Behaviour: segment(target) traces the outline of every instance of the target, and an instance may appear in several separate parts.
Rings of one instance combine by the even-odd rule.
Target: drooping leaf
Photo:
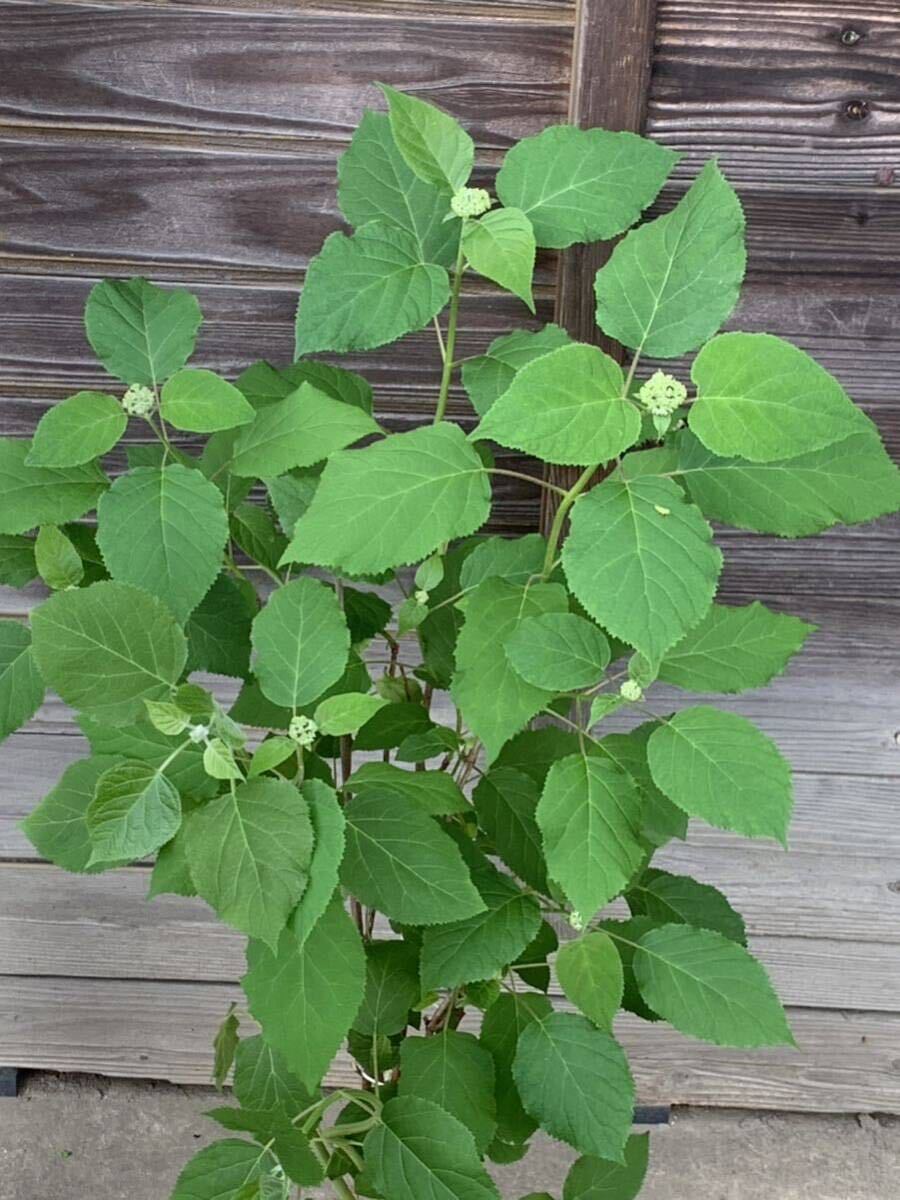
[[[335,593],[323,583],[305,576],[276,589],[253,622],[252,633],[255,672],[264,693],[273,703],[293,708],[311,703],[341,678],[347,664],[350,643],[348,630]]]
[[[245,1200],[247,1186],[256,1182],[276,1163],[270,1150],[251,1142],[239,1139],[225,1139],[213,1143],[198,1152],[180,1173],[170,1200]]]
[[[632,134],[597,129],[583,130],[571,125],[555,125],[519,142],[507,153],[495,184],[503,204],[519,207],[531,218],[539,246],[565,249],[574,243],[611,239],[632,225],[655,197],[679,156],[659,143]]]
[[[321,463],[315,467],[293,471],[277,477],[266,479],[265,484],[282,530],[288,538],[292,537],[296,523],[308,509],[317,488],[321,474]]]
[[[313,1152],[308,1139],[301,1129],[293,1125],[287,1114],[278,1110],[258,1111],[222,1106],[207,1111],[204,1115],[217,1121],[225,1129],[253,1134],[257,1142],[272,1150],[280,1165],[283,1185],[277,1199],[287,1196],[291,1182],[313,1186],[322,1182],[324,1171],[320,1162]],[[250,1191],[250,1200],[262,1199],[262,1192]],[[263,1181],[259,1180],[252,1187],[258,1187]]]
[[[542,570],[547,542],[541,534],[526,534],[519,538],[491,537],[480,543],[466,557],[459,572],[459,588],[454,590],[470,591],[486,579],[495,577],[504,579],[508,583],[524,587],[529,581],[533,582]]]
[[[489,513],[490,489],[483,463],[457,424],[442,422],[383,439],[360,451],[337,451],[328,461],[310,507],[298,521],[285,560],[331,566],[356,575],[380,572],[388,568],[421,561],[446,541],[471,534],[484,522]]]
[[[0,622],[0,742],[31,718],[43,702],[45,690],[44,682],[38,668],[32,648],[32,635],[27,626],[15,620],[5,619]]]
[[[612,1162],[592,1156],[582,1156],[572,1166],[564,1183],[563,1200],[635,1200],[642,1188],[648,1164],[650,1134],[630,1135],[625,1147],[623,1164]]]
[[[732,907],[725,896],[715,888],[687,876],[677,875],[648,867],[626,892],[626,899],[634,916],[646,916],[659,923],[683,923],[714,931],[742,945],[746,945],[746,932],[742,917]]]
[[[495,1064],[498,1129],[498,1137],[512,1143],[525,1141],[537,1127],[537,1122],[523,1108],[512,1074],[518,1044],[523,1032],[531,1023],[545,1019],[553,1012],[552,1004],[546,996],[534,993],[508,992],[499,997],[486,1013],[482,1025],[480,1040],[491,1053]]]
[[[481,827],[485,830],[501,860],[525,882],[540,892],[547,893],[547,881],[541,834],[534,817],[540,796],[540,786],[524,772],[512,768],[495,765],[479,782],[473,793],[473,800]]]
[[[261,1034],[240,1041],[235,1054],[233,1089],[236,1100],[246,1109],[259,1112],[279,1110],[293,1117],[306,1109],[314,1101],[311,1093],[291,1073],[281,1055],[268,1044]]]
[[[247,680],[250,673],[250,643],[251,623],[256,611],[256,595],[249,596],[245,588],[231,576],[223,572],[193,611],[185,628],[188,644],[188,670],[201,670]]]
[[[85,311],[85,323],[88,340],[108,372],[127,383],[156,387],[182,367],[193,351],[202,316],[196,297],[182,289],[162,289],[137,276],[131,279],[101,281],[90,291]]]
[[[506,654],[514,669],[526,682],[560,691],[566,691],[597,684],[610,661],[610,646],[604,635],[593,623],[572,613],[550,613],[525,619],[513,631],[505,643]]]
[[[236,505],[229,518],[229,527],[231,538],[249,557],[269,570],[275,572],[288,541],[280,531],[271,515],[260,506],[252,502],[243,502]]]
[[[307,805],[314,835],[312,857],[307,870],[309,882],[291,919],[290,925],[298,944],[303,945],[327,907],[338,885],[339,869],[345,846],[345,818],[333,788],[319,779],[307,778],[302,786],[302,793]]]
[[[182,796],[182,822],[174,836],[159,849],[151,875],[147,893],[148,900],[167,893],[187,897],[194,897],[198,894],[191,875],[186,851],[187,829],[192,815],[203,802],[192,797]]]
[[[611,734],[601,739],[595,751],[610,758],[617,768],[629,777],[642,798],[641,827],[641,838],[655,847],[663,845],[673,838],[685,839],[687,832],[688,817],[686,813],[661,792],[654,782],[647,758],[647,743],[657,725],[649,721],[624,734]]]
[[[563,945],[557,955],[556,968],[560,985],[568,999],[591,1021],[600,1028],[611,1032],[613,1019],[621,1006],[624,986],[622,963],[615,944],[606,932],[593,931]]]
[[[631,232],[620,242],[596,277],[597,323],[608,336],[645,355],[669,359],[696,348],[717,331],[735,306],[745,269],[744,218],[740,202],[715,162],[709,161],[675,209]]]
[[[254,410],[239,389],[211,371],[204,369],[182,369],[169,378],[162,389],[160,408],[162,417],[177,429],[191,432],[210,433],[246,425],[254,419]]]
[[[425,812],[432,816],[450,815],[466,811],[469,807],[468,801],[458,786],[447,772],[436,770],[410,771],[390,763],[368,762],[358,767],[345,785],[348,790],[360,795],[372,792],[385,793],[397,793],[412,801]]]
[[[479,1151],[483,1153],[492,1140],[496,1131],[495,1070],[492,1054],[471,1034],[445,1030],[433,1037],[410,1037],[402,1045],[400,1054],[401,1071],[398,1095],[417,1097],[434,1103],[469,1129]]]
[[[462,367],[463,384],[478,415],[484,417],[494,403],[509,387],[519,371],[531,362],[560,347],[571,344],[570,336],[556,324],[548,324],[538,331],[517,330],[493,340],[485,354],[467,360]]]
[[[235,1013],[236,1004],[232,1003],[215,1036],[213,1044],[214,1057],[213,1080],[217,1090],[221,1091],[234,1062],[235,1055],[239,1041],[239,1020]]]
[[[549,991],[551,977],[549,959],[559,949],[559,939],[554,929],[546,920],[542,920],[535,936],[522,952],[513,965],[516,974],[528,985],[546,993]]]
[[[362,1005],[354,1020],[354,1031],[370,1037],[391,1036],[400,1033],[408,1025],[410,1009],[420,1000],[421,992],[418,971],[418,953],[415,946],[400,940],[369,941],[366,946],[366,988]]]
[[[46,412],[37,425],[30,450],[25,461],[28,466],[51,468],[63,468],[80,466],[105,454],[113,448],[124,433],[128,420],[127,416],[117,399],[109,394],[92,391],[81,391],[57,404]]]
[[[38,467],[25,464],[32,443],[25,439],[0,438],[0,533],[10,535],[21,534],[43,524],[60,525],[77,520],[94,507],[108,485],[106,477],[94,461],[78,466],[59,468]]]
[[[105,869],[109,864],[91,864],[92,847],[85,819],[86,810],[94,797],[97,780],[117,762],[112,756],[99,756],[76,761],[68,766],[54,787],[21,824],[23,831],[42,857],[67,871],[93,873]]]
[[[380,697],[354,692],[332,695],[319,703],[315,712],[315,721],[324,735],[338,736],[354,734],[388,703]]]
[[[478,273],[516,295],[534,312],[532,285],[536,248],[533,226],[521,209],[506,207],[489,211],[477,220],[467,221],[462,229],[463,249],[471,267]]]
[[[124,762],[111,767],[98,778],[93,799],[86,810],[85,819],[93,851],[91,864],[139,859],[155,852],[176,833],[182,821],[180,795],[162,772],[144,762]]]
[[[62,531],[54,525],[44,525],[39,531],[34,546],[35,560],[41,579],[53,590],[62,590],[77,586],[82,580],[84,573],[82,561],[74,546]]]
[[[713,825],[756,837],[773,837],[785,845],[792,806],[791,769],[773,742],[746,718],[705,706],[697,706],[681,711],[658,728],[648,741],[648,759],[655,784],[684,811]]]
[[[390,128],[396,146],[409,168],[422,180],[443,191],[454,192],[465,184],[471,172],[474,155],[474,145],[471,138],[454,119],[435,106],[383,84],[378,84],[389,105]]]

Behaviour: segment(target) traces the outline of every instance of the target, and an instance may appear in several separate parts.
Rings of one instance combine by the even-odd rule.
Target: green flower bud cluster
[[[642,386],[637,394],[644,407],[654,416],[669,417],[683,404],[687,396],[687,389],[678,379],[658,369]]]
[[[626,679],[621,685],[619,690],[621,697],[627,701],[632,703],[640,701],[643,697],[643,690],[640,684],[634,679]]]
[[[300,746],[304,748],[311,748],[318,733],[318,726],[314,720],[304,715],[296,715],[291,720],[288,730],[288,736]]]
[[[451,200],[451,210],[457,216],[463,218],[476,218],[484,214],[491,208],[492,202],[489,192],[482,188],[461,187],[453,196]]]
[[[154,411],[156,404],[156,397],[154,391],[149,387],[138,384],[132,384],[121,399],[122,406],[126,413],[132,416],[143,417],[149,417]]]

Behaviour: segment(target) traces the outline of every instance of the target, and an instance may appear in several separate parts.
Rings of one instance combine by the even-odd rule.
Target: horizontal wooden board
[[[896,1064],[900,1019],[896,1014],[835,1012],[799,1009],[789,1011],[799,1049],[780,1048],[753,1052],[712,1047],[689,1040],[663,1026],[653,1026],[625,1016],[615,1029],[628,1053],[641,1102],[712,1105],[822,1112],[900,1112],[900,1073]],[[230,985],[0,976],[0,1061],[16,1066],[132,1077],[164,1078],[183,1083],[207,1083],[211,1076],[211,1041],[231,1001],[242,1001],[239,989]],[[343,1086],[356,1080],[348,1058],[340,1056],[328,1078],[330,1083]]]

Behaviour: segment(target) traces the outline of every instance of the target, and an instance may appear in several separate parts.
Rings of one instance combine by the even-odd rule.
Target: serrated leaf
[[[370,1037],[392,1036],[404,1030],[408,1024],[409,1012],[421,997],[418,970],[418,952],[414,946],[399,940],[371,941],[366,944],[366,987],[362,1005],[354,1020],[354,1031]]]
[[[44,681],[38,669],[32,646],[32,635],[27,626],[15,620],[5,619],[0,622],[0,742],[31,718],[43,702],[45,691]]]
[[[518,330],[495,339],[484,354],[467,360],[462,366],[462,382],[479,417],[484,417],[496,400],[509,388],[519,371],[531,362],[562,346],[572,344],[569,335],[556,324],[548,324],[538,331]]]
[[[321,732],[326,735],[337,736],[354,734],[388,703],[380,697],[358,693],[346,693],[331,696],[319,703],[315,711],[314,718]]]
[[[545,895],[548,887],[544,861],[542,838],[535,819],[535,813],[540,795],[540,786],[524,772],[512,768],[495,765],[479,782],[473,793],[473,802],[478,815],[479,824],[487,834],[501,860],[525,882]]]
[[[275,1160],[268,1149],[248,1141],[237,1139],[225,1139],[213,1143],[197,1153],[179,1175],[170,1200],[245,1200],[247,1186],[258,1180],[271,1168]]]
[[[239,1020],[235,1014],[236,1005],[232,1003],[215,1036],[213,1044],[214,1057],[213,1080],[217,1090],[221,1091],[233,1064],[236,1050],[239,1043]]]
[[[53,468],[25,465],[32,443],[25,439],[0,438],[0,534],[18,535],[43,524],[60,525],[77,520],[94,507],[108,485],[108,479],[94,461],[75,467]]]
[[[484,1153],[496,1132],[495,1072],[492,1054],[471,1034],[445,1030],[433,1037],[412,1037],[405,1040],[400,1050],[401,1071],[398,1095],[418,1097],[436,1104],[468,1128],[474,1138],[478,1151]]]
[[[128,419],[119,401],[111,395],[93,391],[81,391],[55,405],[45,413],[37,425],[30,450],[25,461],[28,466],[52,468],[64,468],[82,465],[105,454],[115,446],[125,431]]]
[[[634,916],[646,916],[659,923],[683,923],[717,932],[741,945],[746,945],[746,933],[743,919],[732,907],[725,896],[715,888],[687,876],[676,875],[648,867],[626,893],[626,899]]]
[[[648,742],[648,760],[655,784],[684,811],[711,824],[755,837],[772,837],[785,845],[792,807],[791,769],[773,742],[746,718],[703,705],[683,710],[659,727]]]
[[[88,340],[107,371],[127,383],[156,387],[184,365],[193,350],[202,315],[196,297],[182,289],[164,290],[139,277],[130,279],[101,281],[91,289],[85,309],[85,323]]]
[[[335,593],[324,584],[309,577],[302,577],[276,589],[253,622],[254,669],[264,694],[275,704],[295,708],[311,703],[342,677],[347,664],[350,644],[348,628]]]
[[[459,588],[453,590],[470,591],[486,579],[498,577],[509,583],[524,587],[530,581],[534,582],[542,570],[546,549],[546,539],[540,534],[527,534],[518,538],[492,537],[485,540],[471,550],[462,563],[459,575]]]
[[[258,1111],[221,1106],[207,1111],[203,1114],[215,1120],[226,1129],[251,1133],[257,1141],[273,1151],[280,1165],[279,1176],[284,1172],[279,1198],[287,1196],[291,1181],[305,1185],[314,1185],[321,1183],[324,1174],[323,1167],[313,1152],[308,1139],[301,1129],[294,1127],[287,1114],[276,1110]],[[262,1193],[250,1191],[251,1200]],[[262,1180],[252,1185],[258,1187]]]
[[[378,84],[388,103],[391,132],[396,146],[409,168],[421,179],[439,189],[454,192],[466,183],[471,173],[474,156],[474,143],[458,122],[435,106],[383,84]]]
[[[540,790],[543,786],[550,768],[555,762],[580,750],[578,734],[558,726],[548,725],[537,729],[525,730],[507,743],[497,760],[496,767],[509,767],[523,773],[533,780]]]
[[[525,948],[512,966],[516,973],[529,986],[546,993],[549,991],[551,979],[549,959],[559,949],[559,940],[554,929],[546,920],[542,920],[535,937]]]
[[[78,760],[68,766],[54,787],[21,824],[21,828],[41,856],[67,871],[92,874],[105,869],[111,864],[91,864],[92,847],[85,819],[86,810],[94,797],[97,781],[117,761],[109,755]]]
[[[347,845],[340,873],[343,885],[363,903],[384,913],[396,922],[423,925],[466,919],[484,910],[484,903],[470,880],[468,871],[455,844],[417,805],[397,794],[373,792],[353,799],[345,808]]]
[[[144,710],[135,724],[112,728],[102,720],[81,716],[78,723],[89,742],[94,754],[143,761],[159,768],[167,759],[166,776],[183,796],[208,797],[217,789],[205,772],[202,763],[203,746],[191,744],[186,746],[173,758],[173,753],[183,743],[183,739],[166,735],[155,729],[146,718]],[[180,688],[175,695],[180,702]]]
[[[91,863],[107,863],[122,860],[135,860],[155,852],[176,833],[181,823],[181,803],[179,794],[168,779],[156,768],[141,762],[124,762],[108,769],[97,780],[94,797],[87,809],[85,819],[93,851]]]
[[[583,1156],[573,1164],[566,1178],[563,1191],[563,1200],[635,1200],[642,1188],[648,1165],[649,1145],[649,1133],[629,1136],[625,1148],[623,1165],[592,1156]]]
[[[255,596],[250,597],[242,584],[223,572],[217,579],[192,613],[185,628],[188,644],[188,667],[189,671],[202,670],[246,680],[250,674],[250,636],[252,620],[257,610]]]
[[[148,901],[166,893],[186,897],[195,897],[197,893],[190,872],[186,851],[186,830],[192,815],[203,802],[192,797],[182,796],[182,823],[174,836],[160,848],[151,874],[147,895]]]
[[[612,734],[602,738],[595,748],[597,752],[609,757],[616,767],[630,778],[642,797],[641,838],[654,847],[661,846],[673,838],[685,839],[687,832],[688,815],[664,795],[654,783],[647,759],[647,742],[657,726],[654,722],[649,721],[624,734]]]
[[[259,938],[275,949],[290,914],[306,887],[313,846],[313,833],[306,802],[293,783],[272,779],[253,779],[207,804],[192,818],[188,830],[187,852],[192,876],[199,895],[227,922],[252,938]]]
[[[290,921],[290,927],[299,945],[303,945],[327,908],[339,881],[339,867],[345,850],[345,818],[333,788],[319,779],[307,778],[300,789],[307,805],[314,836],[312,857],[307,870],[309,882]],[[305,755],[305,766],[309,759]]]
[[[602,676],[610,660],[610,647],[605,635],[592,623],[572,613],[551,613],[526,619],[515,628],[505,643],[507,657],[515,670],[526,682],[560,691],[568,691],[596,684]]]
[[[643,934],[634,953],[634,972],[645,1002],[681,1032],[720,1045],[751,1047],[794,1043],[785,1014],[762,965],[742,947],[718,933],[682,924],[670,924]]]
[[[43,680],[71,705],[118,726],[126,724],[143,714],[145,699],[164,699],[178,680],[186,660],[187,648],[185,637],[167,608],[157,599],[136,587],[120,582],[99,582],[85,589],[58,592],[33,611],[31,618],[34,652]]]
[[[203,765],[206,772],[210,777],[216,780],[236,780],[242,778],[242,772],[237,764],[232,747],[219,737],[213,737],[206,743],[203,753]]]
[[[576,754],[563,759],[550,767],[535,817],[543,835],[548,875],[560,885],[578,912],[587,920],[623,889],[641,864],[643,852],[639,839],[642,807],[641,797],[630,778],[604,759]]]
[[[190,723],[190,716],[171,701],[150,701],[144,701],[148,719],[155,729],[168,736],[175,737],[185,731]]]
[[[523,1142],[537,1129],[537,1122],[525,1112],[513,1079],[512,1071],[519,1040],[524,1030],[533,1022],[544,1019],[553,1012],[552,1004],[546,996],[533,993],[507,992],[499,997],[485,1014],[479,1039],[491,1053],[495,1063],[498,1137],[510,1143]]]
[[[532,285],[536,248],[534,233],[530,220],[519,208],[507,207],[488,211],[480,219],[464,222],[462,235],[463,249],[470,266],[474,271],[516,295],[534,312]]]
[[[287,473],[276,478],[269,478],[264,481],[283,533],[289,538],[293,536],[294,529],[297,521],[308,509],[317,488],[321,474],[321,464],[314,467]]]
[[[236,1050],[233,1083],[233,1094],[243,1108],[259,1112],[279,1110],[293,1117],[305,1110],[313,1101],[313,1096],[291,1073],[281,1055],[270,1046],[260,1034],[241,1041]]]
[[[583,1153],[606,1158],[614,1162],[624,1162],[624,1149],[632,1122],[634,1102],[634,1086],[623,1049],[609,1034],[596,1028],[586,1018],[566,1013],[556,1013],[529,1024],[520,1037],[513,1068],[513,1075],[524,1105],[547,1132]]]
[[[513,669],[505,653],[504,644],[519,623],[528,617],[550,612],[565,612],[568,606],[567,597],[560,585],[536,584],[529,588],[516,587],[499,578],[489,578],[468,596],[464,624],[457,641],[456,668],[450,692],[469,727],[484,743],[488,763],[495,759],[506,741],[515,734],[553,698],[553,690],[528,683]]]
[[[571,531],[563,546],[562,561],[568,584],[592,617],[654,662],[705,615],[711,604],[722,563],[721,551],[713,544],[711,529],[697,508],[687,502],[681,489],[672,480],[643,477],[632,479],[609,477],[577,501],[572,510]]]
[[[220,491],[197,471],[173,464],[163,468],[139,468],[117,479],[98,504],[98,544],[111,575],[118,581],[135,585],[164,601],[182,624],[209,590],[221,570],[223,552],[228,536],[228,524]]]
[[[41,579],[53,590],[62,590],[77,586],[85,574],[82,561],[75,548],[63,532],[53,525],[43,525],[39,531],[35,543],[35,560]]]
[[[531,218],[539,246],[565,248],[575,243],[610,239],[631,226],[655,197],[679,155],[656,142],[625,132],[611,132],[600,129],[583,130],[570,125],[555,125],[521,141],[508,151],[495,183],[502,203],[519,207]]]
[[[355,749],[364,751],[392,749],[398,747],[410,736],[425,733],[434,728],[433,723],[422,704],[413,702],[392,703],[378,711],[361,730],[355,741]]]
[[[696,348],[717,331],[735,306],[745,269],[744,218],[740,202],[716,164],[709,161],[676,207],[670,212],[629,233],[614,250],[607,264],[598,271],[595,282],[597,324],[607,335],[642,354],[671,359]]]
[[[521,368],[504,393],[493,404],[474,434],[529,453],[550,463],[585,465],[610,460],[639,439],[642,418],[635,404],[625,395],[624,378],[619,363],[595,347],[573,342],[550,351]]]
[[[423,811],[432,816],[451,815],[466,811],[471,806],[458,786],[447,772],[436,770],[410,771],[388,763],[368,762],[359,766],[345,784],[346,789],[362,796],[370,792],[399,794],[413,802]]]
[[[247,778],[254,778],[270,771],[274,771],[288,760],[295,758],[298,748],[297,743],[285,736],[272,736],[261,743],[254,753],[247,769]]]
[[[622,963],[615,944],[606,932],[596,931],[584,935],[578,939],[564,943],[556,958],[557,977],[565,995],[590,1021],[602,1029],[611,1031],[613,1019],[621,1006],[624,986]]]
[[[266,1041],[282,1056],[288,1068],[310,1090],[318,1085],[350,1027],[363,999],[365,983],[365,959],[360,935],[338,898],[334,900],[313,928],[302,947],[290,928],[281,934],[276,955],[261,942],[251,941],[247,951],[248,972],[241,981],[252,1013],[264,1030]]]
[[[204,369],[182,369],[168,379],[162,390],[160,408],[162,417],[177,429],[191,432],[210,433],[248,424],[254,419],[254,410],[239,389],[211,371]]]
[[[298,357],[324,350],[343,352],[376,348],[424,327],[442,310],[449,298],[449,281],[444,267],[422,262],[417,240],[405,231],[382,222],[369,222],[351,237],[339,232],[331,233],[308,267],[298,309],[296,327],[296,352]]]
[[[491,491],[482,461],[456,424],[442,422],[385,438],[359,451],[337,451],[328,461],[310,507],[299,520],[284,560],[336,567],[353,575],[367,574],[421,560],[449,539],[470,535],[488,518]]]
[[[370,383],[360,374],[332,364],[314,360],[302,360],[284,368],[278,373],[284,390],[279,393],[282,397],[305,383],[309,383],[333,399],[355,407],[370,415],[373,411],[373,392]]]

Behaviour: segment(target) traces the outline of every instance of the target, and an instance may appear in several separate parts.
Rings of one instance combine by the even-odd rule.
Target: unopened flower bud
[[[633,679],[626,679],[621,685],[619,691],[623,699],[630,702],[639,702],[643,697],[643,690],[639,683]]]
[[[667,417],[674,413],[687,398],[687,389],[678,379],[658,369],[639,389],[638,396],[643,406],[655,417]]]
[[[451,200],[451,211],[460,218],[476,218],[484,214],[491,208],[492,201],[487,189],[464,187],[457,190]]]
[[[414,592],[414,598],[417,603],[422,606],[427,606],[429,599],[429,592],[423,589],[419,589]]]
[[[573,910],[568,919],[571,927],[578,932],[584,931],[585,923],[582,914],[576,910]]]
[[[121,404],[126,413],[132,416],[148,417],[153,413],[156,403],[155,393],[151,388],[138,384],[132,384],[122,398]]]
[[[201,724],[197,724],[190,727],[188,734],[189,739],[192,743],[197,744],[204,742],[209,738],[210,732],[209,726]]]
[[[313,744],[318,733],[318,726],[314,720],[304,715],[297,715],[292,718],[288,730],[288,736],[303,748],[310,748]]]

